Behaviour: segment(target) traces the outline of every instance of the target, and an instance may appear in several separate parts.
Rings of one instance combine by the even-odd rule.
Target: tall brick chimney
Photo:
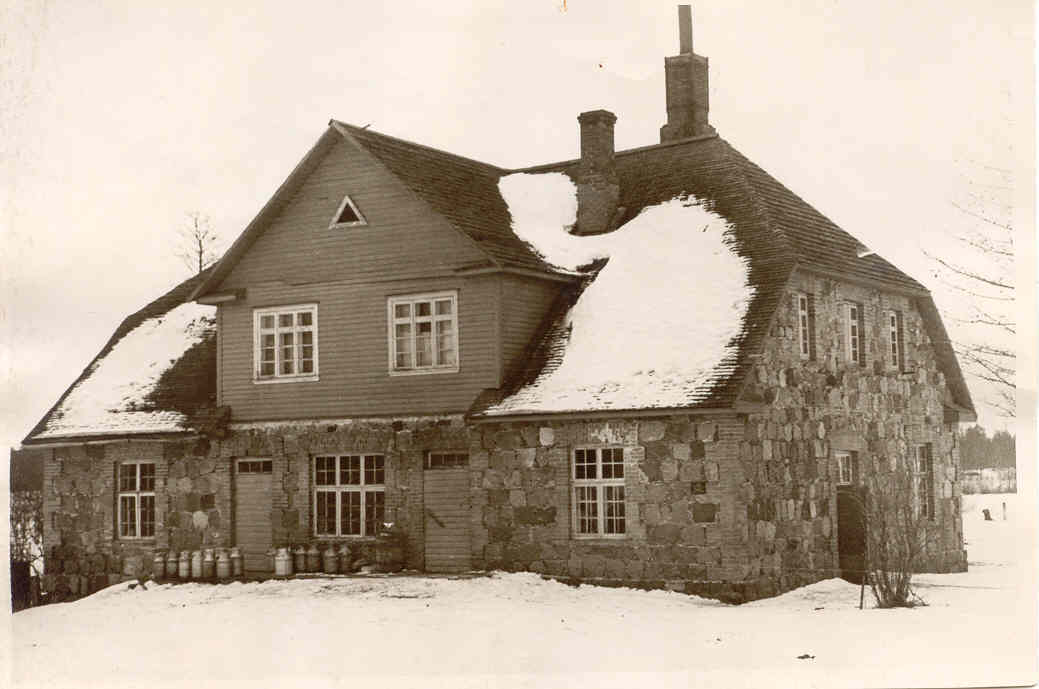
[[[678,5],[680,47],[680,55],[665,57],[667,123],[661,127],[660,134],[661,143],[715,132],[708,120],[708,58],[694,54],[691,12],[691,5]]]
[[[577,170],[577,198],[578,202],[577,221],[572,233],[580,235],[600,234],[611,230],[619,202],[619,182],[614,159],[614,127],[617,117],[607,110],[595,110],[579,114],[581,158]]]

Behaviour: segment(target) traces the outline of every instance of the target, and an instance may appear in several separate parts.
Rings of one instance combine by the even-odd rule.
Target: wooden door
[[[272,462],[268,459],[239,459],[236,466],[235,501],[235,543],[240,549],[243,559],[243,568],[246,573],[264,573],[272,570],[273,562],[267,553],[272,546],[272,526],[271,522],[272,502]]]
[[[469,474],[468,466],[459,467],[427,468],[424,473],[425,552],[425,570],[431,572],[463,572],[471,569]]]
[[[841,578],[856,584],[862,583],[865,567],[866,527],[863,500],[864,494],[859,486],[846,485],[837,487],[837,518],[838,556]]]

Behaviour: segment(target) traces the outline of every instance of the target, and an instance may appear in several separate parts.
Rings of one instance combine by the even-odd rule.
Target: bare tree
[[[977,176],[987,181],[970,180],[971,189],[964,203],[952,202],[953,207],[969,219],[973,227],[957,236],[960,250],[957,258],[942,258],[929,253],[929,257],[937,264],[936,277],[964,298],[959,302],[963,312],[951,316],[952,320],[964,326],[965,336],[953,343],[957,353],[970,374],[992,386],[995,392],[989,403],[1005,416],[1015,416],[1015,384],[1016,358],[1012,343],[1017,330],[1014,315],[1014,234],[1011,201],[1013,178],[1011,170],[976,163]]]
[[[209,217],[199,212],[195,211],[187,214],[186,223],[178,230],[179,238],[178,248],[176,254],[192,272],[200,273],[215,262],[219,257],[217,250],[219,238],[212,228]]]

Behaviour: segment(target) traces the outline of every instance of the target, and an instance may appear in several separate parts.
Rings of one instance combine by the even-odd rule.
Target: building
[[[912,461],[918,476],[916,499],[933,532],[926,567],[935,572],[964,570],[955,424],[974,419],[973,403],[932,298],[923,286],[862,245],[722,139],[708,122],[707,59],[693,53],[689,10],[682,6],[679,55],[666,58],[667,116],[658,144],[615,152],[612,113],[600,110],[580,114],[581,159],[509,171],[334,120],[216,266],[127,319],[95,361],[23,442],[43,466],[47,587],[88,590],[107,578],[148,573],[153,550],[239,545],[251,572],[268,571],[272,545],[349,543],[362,550],[385,521],[404,530],[407,566],[435,572],[504,568],[584,581],[670,588],[741,601],[761,597],[861,567],[861,539],[849,538],[856,520],[848,496],[869,467]]]

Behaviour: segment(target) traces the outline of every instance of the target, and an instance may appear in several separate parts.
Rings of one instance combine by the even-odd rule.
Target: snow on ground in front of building
[[[250,686],[347,686],[366,679],[381,686],[421,687],[820,686],[828,687],[1009,685],[1035,682],[1035,585],[1033,516],[1014,495],[966,496],[964,523],[971,553],[969,573],[917,577],[926,607],[896,610],[858,609],[859,587],[832,578],[773,598],[735,607],[677,593],[566,586],[524,572],[463,579],[424,577],[319,578],[259,583],[150,585],[145,592],[120,584],[77,602],[27,610],[13,616],[13,686],[206,687],[232,679]],[[992,508],[993,522],[982,522],[980,508],[1008,502],[1007,522]]]
[[[571,270],[596,258],[610,259],[568,312],[565,325],[571,331],[559,366],[550,366],[532,383],[488,410],[487,414],[681,406],[698,400],[707,391],[721,361],[736,352],[731,342],[740,332],[753,290],[747,284],[747,262],[736,254],[729,242],[728,222],[692,197],[677,198],[642,210],[635,218],[611,233],[587,237],[570,236],[565,227],[573,223],[576,206],[574,184],[562,173],[537,175],[521,173],[503,177],[499,184],[513,218],[513,230],[551,263]]]
[[[76,385],[60,405],[42,433],[36,434],[36,438],[76,435],[86,435],[112,431],[155,432],[179,430],[184,416],[176,411],[143,411],[139,410],[163,373],[192,346],[214,328],[215,307],[188,302],[180,305],[160,316],[147,319],[120,339],[102,359],[95,363],[87,378]]]

